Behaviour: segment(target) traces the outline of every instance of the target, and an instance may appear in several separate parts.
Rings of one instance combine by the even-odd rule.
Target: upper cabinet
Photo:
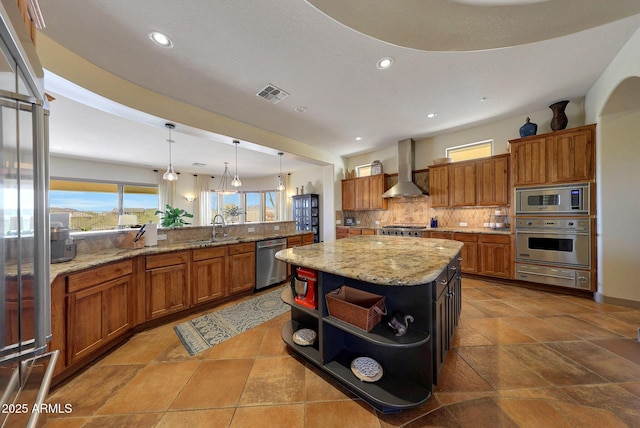
[[[372,210],[380,210],[387,209],[387,200],[382,198],[382,194],[388,189],[386,177],[386,174],[377,174],[379,175],[342,180],[342,211]]]
[[[590,181],[595,179],[595,124],[554,132],[537,136],[532,136],[514,140],[510,140],[511,146],[511,161],[513,168],[513,182],[514,186],[536,185],[550,183],[562,183],[580,181]]]
[[[509,168],[510,162],[508,153],[481,159],[459,162],[443,165],[434,165],[429,167],[429,178],[430,202],[432,207],[494,206],[505,206],[509,204],[510,185],[509,180]]]

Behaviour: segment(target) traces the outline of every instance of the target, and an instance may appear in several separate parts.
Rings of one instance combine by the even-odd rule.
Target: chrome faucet
[[[214,240],[218,239],[218,229],[217,231],[218,226],[222,226],[222,238],[226,238],[228,235],[226,231],[226,226],[223,215],[217,214],[213,217],[212,240]],[[218,217],[220,221],[219,223],[218,221]]]

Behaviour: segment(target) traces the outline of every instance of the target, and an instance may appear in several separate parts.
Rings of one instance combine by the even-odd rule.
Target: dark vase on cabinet
[[[320,242],[319,201],[319,194],[306,194],[304,195],[300,195],[292,196],[293,215],[293,219],[295,222],[297,231],[309,231],[313,232],[314,238],[314,243]]]

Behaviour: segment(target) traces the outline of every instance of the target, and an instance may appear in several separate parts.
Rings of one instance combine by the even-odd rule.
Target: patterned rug
[[[275,290],[241,302],[237,304],[199,317],[175,326],[174,330],[189,353],[192,356],[269,320],[287,311],[289,307],[281,301],[282,287]]]

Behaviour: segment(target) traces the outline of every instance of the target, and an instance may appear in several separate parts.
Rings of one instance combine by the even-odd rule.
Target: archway
[[[639,193],[640,179],[640,77],[630,77],[619,84],[608,99],[601,112],[599,124],[599,136],[597,149],[598,173],[598,299],[615,302],[616,298],[640,302],[640,197]]]

